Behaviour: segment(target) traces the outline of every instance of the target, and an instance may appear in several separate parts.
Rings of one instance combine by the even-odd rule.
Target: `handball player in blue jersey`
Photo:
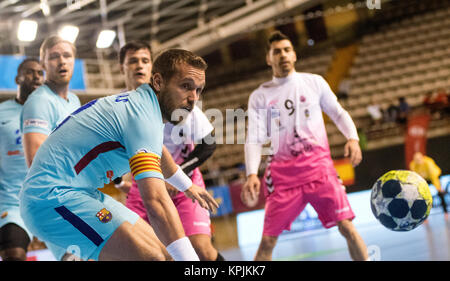
[[[22,261],[26,260],[26,253],[32,238],[32,234],[26,228],[19,212],[19,192],[28,169],[26,164],[22,146],[22,137],[20,131],[20,114],[24,103],[33,90],[42,85],[44,78],[43,69],[38,59],[32,58],[27,58],[20,63],[15,80],[18,86],[18,90],[15,99],[11,99],[0,103],[0,254],[3,261]]]
[[[175,163],[167,150],[163,149],[163,122],[179,123],[171,115],[189,114],[205,85],[205,72],[207,65],[202,58],[186,50],[174,49],[164,52],[155,59],[151,84],[143,84],[135,90],[91,101],[70,114],[50,135],[40,147],[35,156],[20,193],[21,213],[27,227],[42,240],[65,249],[70,247],[79,249],[80,258],[84,260],[165,260],[169,258],[176,260],[199,260],[185,233],[176,209],[165,188],[164,179],[208,210],[219,207],[206,190],[193,184],[189,177]],[[122,204],[96,189],[130,171],[135,179],[152,223],[152,227]]]
[[[30,166],[36,152],[40,146],[56,126],[73,111],[80,107],[80,102],[77,96],[73,93],[69,91],[69,84],[73,74],[76,52],[76,48],[72,43],[57,36],[50,36],[41,44],[40,51],[40,61],[46,73],[45,81],[43,85],[35,90],[26,101],[23,107],[21,119],[21,128],[23,135],[23,143],[27,165]]]
[[[23,136],[23,148],[27,165],[30,166],[38,149],[54,128],[72,112],[80,107],[80,102],[77,96],[73,93],[69,91],[69,84],[73,75],[76,52],[76,47],[72,43],[57,36],[50,36],[43,41],[40,48],[40,62],[46,73],[44,84],[38,88],[32,93],[23,106],[21,117],[21,129]],[[71,256],[66,254],[66,249],[61,249],[47,242],[46,244],[57,260],[61,260],[70,259]]]

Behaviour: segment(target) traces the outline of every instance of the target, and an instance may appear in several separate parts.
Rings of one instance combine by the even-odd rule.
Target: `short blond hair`
[[[74,44],[56,35],[54,35],[45,39],[41,45],[40,50],[40,61],[43,62],[45,58],[46,52],[47,50],[51,48],[57,44],[62,42],[65,43],[69,44],[72,48],[75,57],[76,55],[76,48]]]

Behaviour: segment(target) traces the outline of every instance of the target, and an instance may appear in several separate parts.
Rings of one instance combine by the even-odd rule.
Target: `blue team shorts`
[[[58,260],[64,252],[62,249],[79,257],[84,260],[92,259],[96,261],[103,247],[114,232],[122,223],[127,222],[133,225],[136,223],[139,217],[136,213],[130,210],[121,203],[109,196],[95,189],[89,190],[70,188],[54,188],[48,195],[45,200],[37,199],[32,199],[25,195],[21,197],[20,211],[23,219],[26,225],[40,240],[45,242],[50,245],[50,248]],[[53,252],[55,248],[57,252]]]

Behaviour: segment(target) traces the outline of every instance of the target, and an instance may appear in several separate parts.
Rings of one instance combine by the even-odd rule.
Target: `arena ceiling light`
[[[41,0],[40,3],[40,8],[45,16],[49,16],[51,12],[50,10],[50,6],[48,4],[47,0]]]
[[[61,27],[58,33],[59,36],[64,39],[72,43],[74,43],[77,37],[79,32],[79,28],[75,26],[71,25],[63,25],[65,26]]]
[[[114,40],[116,36],[116,32],[113,30],[102,30],[99,35],[96,44],[97,48],[106,48],[110,47]]]
[[[19,24],[17,35],[18,39],[21,41],[26,42],[30,42],[35,40],[38,26],[37,22],[32,20],[21,20]]]

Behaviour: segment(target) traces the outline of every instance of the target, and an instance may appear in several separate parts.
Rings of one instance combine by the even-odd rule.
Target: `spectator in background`
[[[397,121],[401,124],[406,124],[407,118],[410,111],[410,107],[408,103],[406,101],[405,97],[400,97],[399,100],[399,108]]]
[[[441,88],[434,93],[432,92],[428,92],[425,97],[423,101],[423,105],[429,110],[429,113],[437,118],[440,118],[442,112],[446,110],[449,106],[449,99],[445,89]]]
[[[377,127],[381,125],[383,119],[383,115],[382,110],[379,104],[377,104],[376,105],[375,100],[373,95],[371,98],[371,103],[367,106],[367,110],[372,120],[372,125]]]
[[[393,123],[397,122],[397,121],[399,114],[399,107],[393,104],[390,104],[387,109],[387,118],[388,122]]]
[[[417,173],[425,179],[429,184],[433,184],[437,189],[439,198],[440,198],[442,207],[444,211],[445,217],[448,218],[447,205],[445,200],[445,196],[446,192],[441,186],[439,178],[441,174],[441,169],[437,165],[433,159],[420,153],[421,152],[416,152],[413,157],[413,159],[410,163],[409,167],[411,171],[413,171]]]

